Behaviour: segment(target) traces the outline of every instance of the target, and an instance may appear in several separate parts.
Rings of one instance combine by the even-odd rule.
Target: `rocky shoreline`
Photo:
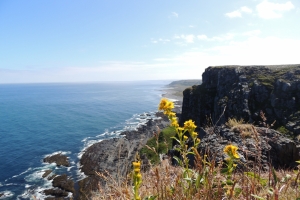
[[[153,135],[153,134],[169,125],[169,121],[167,117],[160,112],[156,112],[155,117],[148,119],[146,123],[135,130],[121,132],[120,137],[104,140],[94,144],[86,149],[80,159],[80,169],[87,177],[77,182],[75,182],[65,174],[59,175],[53,174],[51,170],[46,170],[42,176],[44,178],[52,181],[53,188],[44,190],[44,194],[47,195],[46,200],[62,199],[71,199],[70,195],[75,199],[87,199],[93,191],[97,191],[100,183],[103,185],[107,182],[96,173],[107,174],[116,181],[126,178],[126,176],[131,169],[131,163],[134,161],[136,153],[140,150]],[[59,167],[63,166],[68,167],[70,164],[67,156],[66,156],[59,153],[45,158],[42,160],[47,163],[55,163]],[[174,111],[179,115],[181,114],[182,97],[170,94],[171,89],[169,90],[161,96],[174,100],[175,107]],[[147,163],[147,158],[145,158],[144,163]]]
[[[103,185],[107,182],[100,177],[97,173],[108,175],[115,181],[119,181],[123,180],[126,175],[131,169],[131,165],[132,161],[134,161],[136,153],[146,144],[147,140],[151,138],[158,130],[166,127],[169,123],[168,119],[161,113],[156,113],[157,119],[149,119],[145,124],[133,131],[126,131],[122,133],[120,138],[114,138],[109,140],[105,140],[98,143],[94,144],[85,151],[80,160],[81,167],[81,171],[88,177],[80,181],[79,182],[80,194],[80,199],[84,198],[89,195],[90,192],[98,189],[98,183]]]
[[[140,150],[153,135],[153,134],[169,125],[169,121],[167,117],[160,112],[156,112],[154,118],[148,119],[146,123],[135,130],[122,132],[119,137],[101,141],[92,145],[85,150],[80,160],[80,169],[87,177],[81,180],[76,183],[69,177],[65,174],[59,175],[53,174],[51,170],[46,170],[42,176],[44,178],[52,181],[53,188],[44,190],[44,194],[47,195],[46,200],[58,199],[70,199],[70,195],[76,199],[87,199],[92,192],[98,190],[99,184],[105,185],[105,180],[100,178],[97,173],[107,174],[115,180],[123,180],[131,169],[131,163],[134,161],[136,153]],[[67,156],[60,154],[56,154],[44,158],[43,161],[49,163],[56,163],[57,167],[64,166],[69,166],[70,164]],[[180,110],[180,106],[181,102],[177,101],[176,104],[176,108]]]

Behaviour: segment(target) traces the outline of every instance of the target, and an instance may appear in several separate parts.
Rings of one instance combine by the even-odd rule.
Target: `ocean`
[[[0,84],[0,162],[0,193],[5,194],[5,199],[30,199],[34,196],[38,199],[43,199],[42,190],[51,187],[52,182],[42,178],[42,175],[46,169],[52,169],[56,175],[66,173],[76,181],[85,177],[79,170],[79,160],[84,149],[96,142],[109,138],[118,136],[122,131],[134,129],[146,121],[146,113],[155,114],[164,88],[171,81],[138,81],[136,82],[113,82],[91,83],[66,83],[32,84]],[[54,164],[43,163],[43,157],[59,152],[68,156],[71,163],[70,167],[58,167]]]

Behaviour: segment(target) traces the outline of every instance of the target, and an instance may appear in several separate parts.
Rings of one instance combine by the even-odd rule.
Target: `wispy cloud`
[[[164,63],[167,65],[172,66],[185,66],[185,73],[190,73],[190,78],[199,78],[200,76],[208,66],[225,65],[262,65],[285,64],[300,64],[300,59],[297,53],[297,50],[300,44],[300,40],[284,39],[276,37],[264,37],[252,36],[254,37],[249,37],[239,42],[231,42],[224,45],[220,45],[196,51],[185,52],[174,57],[168,58],[161,58],[155,61]],[[197,77],[192,75],[197,73]]]
[[[249,37],[253,36],[256,36],[260,34],[262,32],[259,30],[251,30],[253,31],[248,31],[241,34],[245,36],[251,36]]]
[[[252,13],[252,10],[249,8],[245,6],[244,6],[240,8],[241,11],[247,13]]]
[[[232,18],[242,17],[241,12],[238,10],[231,12],[225,14],[227,17]]]
[[[252,10],[249,8],[245,6],[244,6],[239,9],[225,14],[227,17],[232,18],[242,17],[242,13],[252,13]]]
[[[266,0],[256,6],[256,9],[258,13],[258,16],[265,19],[281,18],[284,11],[285,12],[291,10],[295,8],[295,6],[289,1],[285,3],[273,3]]]
[[[163,39],[161,38],[157,39],[151,38],[151,42],[155,44],[157,43],[161,43],[165,44],[171,41],[172,40],[167,39]]]
[[[176,12],[172,12],[170,16],[169,14],[169,18],[178,18],[179,16],[180,15]]]
[[[191,34],[186,35],[182,34],[183,35],[176,35],[175,34],[174,39],[182,39],[187,43],[194,43],[195,35]]]
[[[197,35],[197,37],[199,40],[212,41],[224,41],[233,39],[236,34],[232,33],[228,33],[218,36],[209,37],[203,34],[201,35]]]

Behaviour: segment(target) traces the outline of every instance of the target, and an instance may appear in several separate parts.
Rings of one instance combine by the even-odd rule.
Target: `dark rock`
[[[203,137],[197,151],[210,155],[213,158],[218,162],[225,162],[226,155],[223,151],[226,145],[232,144],[238,147],[238,152],[240,156],[240,159],[245,166],[255,167],[253,165],[259,166],[263,169],[267,170],[270,163],[274,168],[291,168],[295,167],[297,163],[294,161],[300,160],[300,154],[299,156],[300,148],[293,140],[289,139],[280,133],[274,130],[261,127],[255,127],[256,132],[251,137],[247,138],[243,138],[239,132],[234,132],[227,128],[219,126],[213,130],[208,130],[214,128],[208,128],[207,130],[208,134]],[[255,136],[257,133],[257,137]]]
[[[52,171],[53,170],[46,170],[44,174],[41,176],[44,178],[48,176]]]
[[[254,123],[259,126],[261,120],[260,111],[266,113],[266,119],[265,124],[272,124],[276,119],[275,127],[284,127],[294,134],[294,136],[300,134],[300,73],[300,65],[277,65],[275,66],[230,66],[208,67],[202,75],[202,84],[188,88],[183,92],[182,115],[180,119],[180,124],[187,120],[191,119],[195,121],[198,127],[204,127],[214,125],[219,125],[223,124],[230,118],[234,117],[238,119],[242,118],[247,122]]]
[[[52,175],[47,178],[49,180],[51,180],[58,175],[54,174]]]
[[[131,170],[131,166],[137,152],[145,145],[149,138],[153,137],[153,133],[158,131],[158,128],[162,129],[169,124],[168,118],[159,113],[155,114],[162,117],[161,119],[151,120],[153,119],[148,120],[145,125],[141,126],[136,130],[130,131],[126,131],[120,134],[123,137],[106,140],[99,143],[94,144],[87,149],[82,156],[80,160],[80,164],[82,165],[81,169],[88,177],[80,181],[79,180],[79,184],[81,195],[84,199],[92,191],[98,189],[98,183],[104,185],[106,182],[98,176],[95,172],[106,174],[106,176],[108,172],[113,179],[117,180],[126,176],[127,173]],[[145,163],[145,166],[142,166],[143,170],[149,168],[148,163]]]
[[[0,193],[0,197],[4,196],[4,193]]]
[[[70,192],[75,193],[74,184],[74,182],[68,178],[66,174],[62,174],[64,175],[57,176],[54,178],[52,183],[54,187],[57,187],[63,190]]]
[[[57,197],[66,197],[68,196],[68,192],[64,191],[60,189],[48,189],[44,190],[45,195],[51,195]]]
[[[70,164],[68,160],[67,156],[63,155],[59,153],[60,154],[54,154],[56,155],[49,156],[43,159],[44,162],[51,163],[56,163],[58,167],[59,166],[63,166],[68,167],[70,166]]]

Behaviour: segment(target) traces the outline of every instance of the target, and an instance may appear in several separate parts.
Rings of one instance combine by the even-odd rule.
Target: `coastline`
[[[153,135],[156,131],[161,130],[169,125],[169,119],[160,112],[156,112],[155,115],[157,118],[148,119],[146,123],[137,128],[137,130],[125,131],[120,134],[121,137],[104,140],[94,144],[85,149],[80,160],[80,171],[84,173],[86,177],[78,182],[78,188],[77,192],[74,196],[78,198],[84,198],[93,191],[99,190],[99,183],[103,186],[105,185],[106,181],[97,174],[100,173],[112,177],[115,181],[119,181],[125,177],[131,169],[131,163],[134,161],[136,153],[140,150]],[[178,96],[172,94],[172,90],[163,90],[161,98],[167,98],[173,101],[175,105],[174,111],[180,115],[181,111],[182,97]]]
[[[54,189],[56,192],[59,187],[53,187],[53,180],[54,176],[60,176],[66,174],[68,178],[73,180],[76,188],[76,183],[86,177],[80,169],[81,168],[79,160],[84,150],[93,144],[107,138],[119,137],[122,132],[134,130],[137,126],[141,126],[146,123],[149,118],[156,118],[155,115],[159,101],[162,96],[170,97],[165,95],[165,89],[169,83],[161,81],[154,84],[132,84],[126,85],[118,94],[114,95],[114,89],[119,89],[116,84],[111,86],[113,90],[106,91],[106,85],[92,85],[93,87],[82,86],[82,87],[75,86],[70,88],[64,93],[60,92],[62,87],[51,87],[55,93],[57,104],[46,107],[52,100],[47,92],[41,92],[37,91],[36,96],[44,95],[48,96],[47,101],[37,101],[42,105],[37,111],[41,109],[58,108],[57,106],[65,102],[65,94],[72,94],[77,91],[76,96],[68,95],[67,104],[64,104],[65,110],[55,109],[52,116],[59,116],[54,118],[49,118],[48,123],[44,122],[44,116],[37,119],[44,127],[36,126],[32,127],[32,136],[44,129],[45,134],[37,134],[37,142],[40,136],[44,138],[40,144],[43,144],[43,148],[35,151],[40,152],[38,158],[32,159],[32,163],[28,164],[23,159],[22,166],[16,169],[16,173],[7,174],[0,183],[1,193],[5,193],[0,199],[7,198],[11,199],[19,198],[26,199],[32,198],[43,199],[53,199],[54,195],[46,195],[43,190]],[[70,167],[60,166],[56,163],[43,162],[44,158],[57,154],[63,154],[68,158]],[[24,101],[28,108],[35,109],[34,104],[35,101]],[[119,104],[117,103],[123,95],[131,95]],[[28,143],[21,144],[25,147],[34,140],[24,140]],[[66,111],[73,111],[74,107],[76,112],[70,113]],[[8,137],[2,141],[10,141]],[[108,97],[114,97],[107,102]],[[36,89],[31,86],[27,89]],[[30,152],[29,156],[36,155]],[[25,122],[20,119],[20,124]],[[113,121],[109,125],[107,121]],[[70,141],[69,136],[74,137]],[[77,124],[72,125],[74,120]],[[13,196],[10,198],[8,192]],[[23,124],[29,127],[30,124]],[[18,93],[13,91],[13,95]],[[79,99],[82,103],[78,104]],[[31,111],[26,114],[30,115]],[[51,134],[51,138],[47,137]],[[12,133],[19,133],[13,131]]]
[[[106,139],[97,141],[85,147],[78,155],[79,160],[77,164],[78,171],[81,175],[82,178],[75,180],[73,176],[66,175],[65,173],[61,174],[54,174],[52,170],[43,171],[43,179],[51,181],[52,188],[47,187],[42,193],[46,194],[45,199],[62,198],[70,198],[72,195],[74,199],[85,199],[95,191],[99,191],[99,184],[105,186],[106,181],[97,174],[99,173],[107,175],[116,181],[122,181],[131,170],[131,164],[135,159],[137,153],[156,132],[163,129],[169,125],[169,119],[160,112],[145,112],[136,116],[142,120],[135,128],[121,131],[113,137]],[[172,88],[167,85],[160,90],[161,94],[160,93],[161,98],[167,98],[175,103],[174,111],[180,116],[181,112],[182,96],[173,94],[176,88]],[[61,168],[60,164],[62,158],[64,162],[70,158],[59,154],[63,152],[58,152],[59,156],[53,153],[48,155],[48,162],[52,162],[51,159],[54,158],[56,167]],[[145,165],[141,167],[145,169],[151,166],[147,158],[140,157]],[[60,183],[64,181],[64,185]]]

